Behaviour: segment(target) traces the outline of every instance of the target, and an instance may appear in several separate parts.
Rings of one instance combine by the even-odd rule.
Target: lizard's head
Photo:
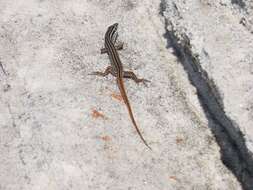
[[[117,38],[118,34],[117,33],[118,23],[116,23],[108,27],[108,29],[105,36],[109,37],[112,41],[113,39],[113,42],[115,42]]]
[[[117,30],[118,26],[118,23],[115,23],[108,28],[111,28],[113,30]]]

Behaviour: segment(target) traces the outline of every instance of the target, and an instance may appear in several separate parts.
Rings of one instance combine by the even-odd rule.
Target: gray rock
[[[252,16],[248,13],[250,8],[249,4],[242,1],[220,2],[203,1],[199,2],[191,1],[163,1],[161,5],[162,9],[162,14],[165,18],[167,33],[167,38],[171,46],[173,46],[176,53],[188,74],[189,79],[197,89],[198,95],[206,114],[210,120],[215,123],[215,127],[210,126],[221,148],[222,160],[233,172],[242,184],[245,189],[253,189],[253,159],[252,155],[253,147],[253,131],[252,127],[253,121],[252,97],[253,87],[253,56],[253,36],[251,30],[251,25],[247,21]],[[240,17],[243,13],[246,17]]]
[[[133,0],[113,1],[18,1],[0,1],[1,16],[0,23],[0,91],[0,190],[37,189],[95,189],[133,189],[161,189],[206,189],[239,190],[241,186],[237,179],[246,187],[248,181],[242,180],[226,160],[230,158],[238,170],[243,169],[240,158],[247,167],[253,162],[246,159],[248,155],[238,156],[247,153],[245,146],[241,152],[231,146],[232,141],[237,146],[243,146],[243,138],[240,133],[244,132],[250,145],[250,133],[243,131],[242,126],[247,132],[252,121],[252,110],[250,93],[252,74],[250,47],[252,35],[235,14],[246,16],[247,12],[231,2],[214,3],[210,1],[173,1],[169,4],[155,0],[142,2]],[[109,62],[107,55],[100,55],[100,49],[104,43],[104,34],[108,26],[115,22],[119,22],[119,40],[125,43],[124,49],[119,53],[126,70],[132,70],[139,76],[151,80],[147,87],[125,79],[125,86],[138,124],[145,138],[154,151],[148,150],[139,138],[129,118],[126,107],[120,99],[115,79],[111,76],[104,78],[87,75],[96,70],[103,71]],[[187,70],[181,58],[193,61],[199,74],[191,76],[191,72]],[[199,93],[201,88],[210,97],[209,101]],[[192,77],[199,78],[202,88],[197,86]],[[170,45],[176,53],[183,52],[182,57],[173,55]],[[222,128],[223,123],[228,122],[232,129]],[[217,109],[219,117],[212,115],[212,109]],[[223,147],[228,148],[229,154],[224,154]],[[167,43],[170,37],[175,43]],[[213,102],[214,108],[207,107]],[[207,13],[213,13],[208,16],[203,16]],[[224,160],[224,155],[230,156]]]

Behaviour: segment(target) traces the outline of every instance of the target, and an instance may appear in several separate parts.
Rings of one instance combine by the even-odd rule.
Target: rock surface
[[[245,189],[253,189],[253,159],[252,155],[253,147],[253,131],[252,127],[253,121],[253,109],[252,104],[253,100],[252,96],[253,90],[253,37],[251,29],[252,25],[252,3],[248,3],[241,1],[218,1],[214,2],[210,1],[203,1],[199,2],[193,1],[162,1],[161,6],[162,10],[161,14],[165,17],[167,36],[168,41],[173,47],[177,55],[184,67],[192,84],[197,88],[198,95],[206,114],[216,125],[216,127],[210,127],[214,134],[221,148],[222,159],[225,165],[232,170],[242,184]]]
[[[0,1],[0,91],[0,190],[37,189],[118,189],[140,190],[145,189],[210,189],[235,190],[251,188],[252,166],[252,146],[253,100],[251,96],[253,88],[252,41],[252,17],[249,3],[241,1],[160,1],[156,0],[146,1],[123,0],[119,1],[84,1],[56,0],[50,1],[21,0],[17,1]],[[102,77],[87,75],[94,71],[102,71],[110,64],[107,55],[100,55],[100,49],[104,43],[104,34],[108,26],[116,22],[119,22],[119,41],[124,42],[124,49],[119,52],[125,69],[134,71],[138,76],[151,80],[148,85],[136,84],[130,80],[125,80],[125,86],[136,119],[143,134],[153,151],[148,150],[143,144],[135,131],[119,93],[114,76]]]

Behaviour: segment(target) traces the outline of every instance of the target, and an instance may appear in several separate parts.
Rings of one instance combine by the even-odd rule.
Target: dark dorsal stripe
[[[116,69],[116,72],[119,77],[122,77],[122,64],[117,51],[114,44],[113,40],[116,40],[117,36],[117,28],[118,24],[117,23],[109,27],[105,35],[105,46],[108,52],[108,54],[112,62],[112,64],[111,62],[113,68]]]

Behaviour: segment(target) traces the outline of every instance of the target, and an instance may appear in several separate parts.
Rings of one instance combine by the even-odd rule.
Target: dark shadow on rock
[[[205,112],[205,114],[208,120],[208,125],[215,137],[217,142],[220,147],[221,159],[225,166],[234,174],[245,190],[253,190],[253,157],[246,146],[244,137],[237,124],[228,117],[223,108],[223,101],[213,81],[209,79],[208,75],[202,68],[198,58],[191,50],[191,46],[189,38],[184,34],[180,34],[180,38],[177,36],[178,32],[174,31],[173,24],[165,18],[165,32],[164,37],[167,41],[167,48],[173,48],[175,54],[187,73],[190,81],[196,88],[199,100]],[[163,12],[166,10],[166,1],[162,0],[160,7],[160,14],[164,16]]]
[[[231,0],[231,3],[234,4],[238,5],[240,8],[245,8],[246,5],[244,1],[242,0]]]

